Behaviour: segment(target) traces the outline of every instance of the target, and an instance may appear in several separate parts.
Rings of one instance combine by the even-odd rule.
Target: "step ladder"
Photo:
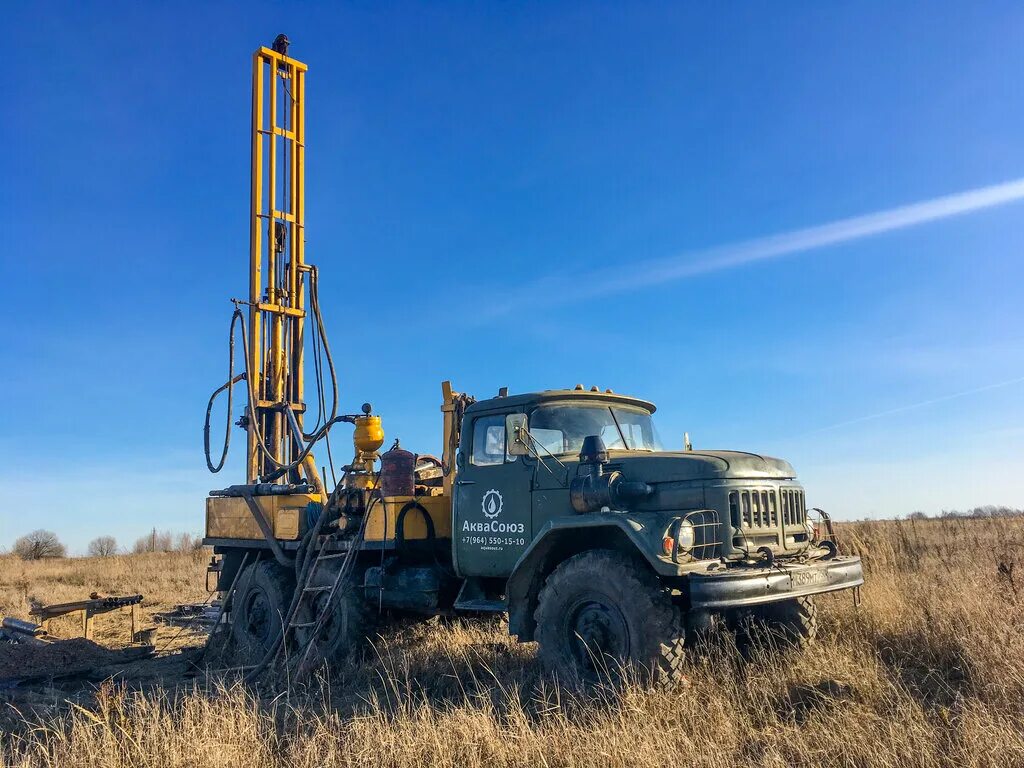
[[[297,679],[303,678],[318,660],[314,650],[329,616],[334,609],[336,599],[344,589],[357,587],[353,582],[354,566],[363,536],[368,515],[367,511],[355,536],[346,540],[347,548],[343,551],[336,551],[328,548],[341,532],[332,534],[321,541],[315,559],[310,566],[305,579],[295,587],[299,591],[298,600],[283,633],[281,648],[296,647],[298,660],[293,667],[293,676]],[[337,560],[342,561],[330,584],[315,584],[323,564]],[[297,630],[309,630],[305,642],[300,644],[295,641]],[[321,595],[327,595],[319,604],[318,610],[312,610]],[[328,513],[326,508],[321,514]]]

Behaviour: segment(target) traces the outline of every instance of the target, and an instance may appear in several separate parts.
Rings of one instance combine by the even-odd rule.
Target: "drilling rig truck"
[[[560,676],[588,679],[624,663],[643,670],[655,680],[672,682],[682,676],[684,645],[716,623],[755,622],[796,647],[813,640],[816,629],[815,595],[860,587],[863,581],[860,559],[838,553],[827,514],[806,507],[804,492],[789,462],[741,451],[664,449],[654,425],[654,404],[622,393],[581,386],[477,399],[442,383],[443,447],[440,457],[407,451],[396,442],[386,451],[381,417],[366,403],[358,413],[339,414],[337,375],[322,317],[317,268],[305,261],[305,90],[307,66],[288,55],[288,39],[282,35],[253,55],[249,299],[233,301],[228,380],[210,397],[205,428],[207,463],[214,472],[225,466],[235,387],[245,392],[245,406],[237,424],[247,433],[246,481],[209,493],[204,543],[213,547],[212,569],[234,640],[258,651],[265,666],[286,650],[302,664],[331,662],[376,633],[382,618],[507,613],[509,634],[538,644],[540,662]],[[216,461],[210,450],[210,417],[216,398],[227,393],[224,450]],[[353,459],[336,469],[329,440],[340,424],[352,429]],[[306,356],[312,357],[315,424],[306,397]],[[330,469],[318,470],[313,447],[330,454]],[[243,363],[235,373],[235,338],[241,341]]]

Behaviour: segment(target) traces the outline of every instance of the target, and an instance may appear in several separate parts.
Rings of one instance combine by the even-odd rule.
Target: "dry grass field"
[[[56,688],[23,700],[17,691],[0,692],[6,711],[0,764],[12,766],[194,767],[257,766],[635,766],[1024,766],[1024,519],[956,520],[843,524],[843,546],[864,556],[869,580],[859,610],[848,595],[822,598],[821,638],[804,656],[766,650],[742,662],[727,641],[693,654],[690,688],[667,692],[629,686],[580,692],[556,688],[537,671],[534,646],[514,644],[496,623],[419,624],[387,635],[365,659],[334,670],[310,688],[268,696],[211,675],[157,685],[103,684],[71,697]],[[24,564],[8,558],[0,560],[0,613],[26,615],[30,596],[48,602],[81,597],[91,591],[146,593],[145,611],[203,599],[203,554],[146,556]],[[120,640],[118,620],[112,618],[98,639]]]

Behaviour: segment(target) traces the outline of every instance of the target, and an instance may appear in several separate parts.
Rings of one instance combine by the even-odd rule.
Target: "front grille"
[[[781,511],[781,521],[784,526],[802,526],[806,516],[802,491],[797,489],[753,489],[729,492],[730,513],[734,526],[745,529],[778,529]]]
[[[781,490],[781,504],[783,516],[783,523],[787,526],[803,526],[806,521],[806,511],[803,491],[798,490],[788,489]]]

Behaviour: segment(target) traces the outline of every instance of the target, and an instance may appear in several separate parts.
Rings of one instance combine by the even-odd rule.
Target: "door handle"
[[[472,485],[476,483],[476,481],[466,480],[458,480],[457,479],[456,484],[461,486],[468,485]]]

